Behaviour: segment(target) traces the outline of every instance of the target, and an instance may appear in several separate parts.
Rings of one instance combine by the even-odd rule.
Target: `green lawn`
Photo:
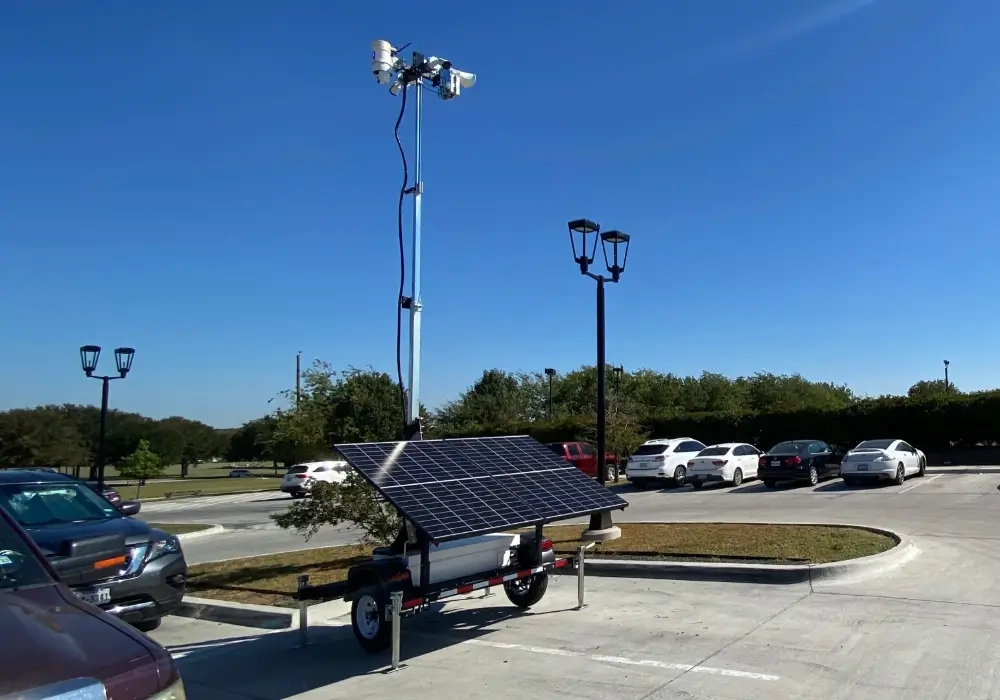
[[[267,478],[223,478],[174,481],[151,481],[139,489],[135,484],[127,486],[123,485],[114,486],[125,500],[138,498],[142,500],[167,497],[171,498],[200,495],[207,495],[256,491],[277,491],[281,482],[280,478],[265,477]]]
[[[896,543],[891,537],[860,528],[837,526],[724,523],[685,524],[621,524],[621,539],[599,544],[588,553],[589,557],[694,561],[749,561],[781,564],[824,563],[867,556],[891,549]],[[320,548],[190,566],[187,589],[192,595],[231,601],[283,606],[296,605],[297,575],[308,573],[312,586],[344,581],[350,567],[369,558],[372,549],[358,544],[338,547]],[[549,526],[544,532],[553,542],[554,550],[561,554],[576,554],[583,525]]]

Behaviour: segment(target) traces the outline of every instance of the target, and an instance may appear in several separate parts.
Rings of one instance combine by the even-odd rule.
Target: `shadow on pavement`
[[[309,645],[300,648],[298,629],[167,647],[177,658],[177,666],[186,687],[188,700],[276,700],[323,688],[356,677],[384,673],[390,669],[391,650],[370,655],[360,648],[348,623],[335,626],[316,625],[309,628]],[[481,638],[490,632],[489,627],[525,616],[544,615],[565,611],[523,612],[509,606],[444,609],[440,604],[436,609],[402,621],[401,656],[402,665],[466,641]],[[329,687],[320,697],[336,697],[344,692]]]
[[[286,501],[291,502],[295,500],[288,496],[282,495],[277,496],[271,496],[249,500],[248,503],[262,503],[271,502]]]

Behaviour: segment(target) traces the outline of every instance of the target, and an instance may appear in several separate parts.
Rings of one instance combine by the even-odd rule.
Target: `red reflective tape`
[[[494,586],[501,585],[504,581],[504,576],[499,576],[488,580],[487,582],[487,586]]]
[[[472,592],[474,589],[474,584],[469,584],[458,587],[455,592],[460,595]]]
[[[558,559],[554,564],[554,568],[561,568],[569,564],[569,560],[567,559]]]
[[[421,598],[416,599],[412,599],[408,601],[404,601],[403,608],[409,608],[418,606],[425,601]]]

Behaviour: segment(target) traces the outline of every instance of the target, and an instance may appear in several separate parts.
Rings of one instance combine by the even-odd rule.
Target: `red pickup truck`
[[[548,448],[565,460],[573,464],[587,475],[596,477],[598,464],[597,451],[592,445],[584,442],[558,442],[546,444]],[[605,465],[611,467],[618,463],[617,456],[611,453],[605,453]]]

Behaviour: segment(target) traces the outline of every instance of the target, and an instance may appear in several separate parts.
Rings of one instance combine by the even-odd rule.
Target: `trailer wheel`
[[[361,647],[367,652],[372,653],[383,651],[391,645],[391,623],[385,620],[385,610],[388,602],[384,593],[371,592],[363,594],[353,601],[351,615],[353,632]]]
[[[541,600],[547,590],[548,576],[545,572],[528,577],[504,583],[504,590],[509,600],[518,607],[524,609],[530,608]]]

